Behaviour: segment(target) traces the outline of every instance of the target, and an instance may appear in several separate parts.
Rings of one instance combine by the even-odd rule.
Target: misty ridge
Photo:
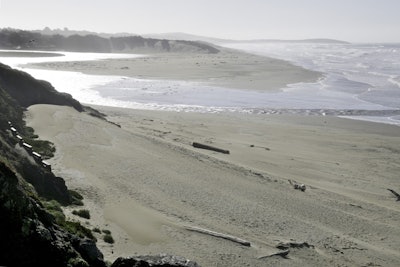
[[[75,34],[66,36],[58,34],[52,35],[43,34],[38,32],[10,29],[2,29],[0,32],[0,49],[42,50],[55,51],[88,52],[107,53],[120,52],[118,53],[145,52],[185,52],[208,53],[219,53],[218,49],[206,43],[194,41],[172,40],[148,38],[137,36],[103,37],[94,34],[84,35]]]

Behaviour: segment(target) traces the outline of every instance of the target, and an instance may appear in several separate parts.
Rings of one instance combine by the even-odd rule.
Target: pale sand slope
[[[224,49],[219,54],[206,54],[184,53],[175,54],[171,53],[159,54],[154,54],[138,58],[124,59],[112,59],[96,61],[70,62],[58,62],[35,64],[28,65],[31,67],[39,67],[43,69],[76,71],[89,74],[104,75],[113,75],[133,77],[147,79],[165,79],[200,82],[205,84],[231,88],[257,90],[266,91],[277,90],[284,87],[288,84],[302,82],[312,82],[321,77],[321,73],[308,70],[293,65],[286,61],[254,55],[234,50]]]
[[[64,177],[69,187],[77,190],[85,196],[85,207],[90,209],[92,217],[88,226],[111,230],[116,241],[113,248],[100,240],[99,244],[107,259],[138,254],[172,253],[193,259],[203,266],[400,266],[400,205],[386,188],[392,188],[399,191],[400,155],[400,127],[328,117],[284,116],[263,116],[232,114],[205,114],[141,111],[96,107],[109,115],[109,120],[121,124],[122,128],[65,107],[37,105],[29,108],[27,120],[41,138],[53,141],[57,148],[56,156],[50,160],[56,174]],[[184,230],[183,225],[197,226],[251,241],[251,247],[246,247],[227,240]],[[280,241],[306,242],[315,248],[291,249],[287,259],[277,256],[261,258],[279,251],[275,247]],[[230,155],[192,148],[192,141],[202,142],[230,150]],[[288,183],[288,178],[306,184],[307,190],[303,192],[296,190]]]

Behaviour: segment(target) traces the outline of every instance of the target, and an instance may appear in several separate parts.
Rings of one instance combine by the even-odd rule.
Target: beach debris
[[[290,251],[288,250],[282,250],[284,251],[280,251],[266,255],[258,257],[258,259],[263,259],[276,256],[279,256],[286,259]]]
[[[251,144],[250,147],[252,148],[256,147],[257,148],[261,148],[267,150],[268,151],[272,150],[270,148],[262,146],[256,146],[253,144]]]
[[[397,200],[395,201],[400,201],[400,194],[395,191],[392,189],[386,189],[389,191],[395,196],[397,197]]]
[[[290,180],[288,180],[291,185],[293,185],[294,189],[299,190],[301,190],[303,192],[306,190],[306,186],[304,184],[300,184],[295,181],[293,181],[289,179]]]
[[[281,242],[276,245],[275,248],[279,249],[279,251],[270,253],[270,254],[258,257],[258,259],[262,259],[277,256],[279,256],[286,259],[289,257],[287,257],[291,250],[291,249],[314,248],[314,246],[306,242],[300,242],[290,241],[288,242]]]
[[[289,250],[291,248],[314,248],[314,246],[309,244],[310,243],[304,242],[297,242],[292,241],[288,242],[280,242],[277,246],[276,244],[276,248],[283,250]]]
[[[250,242],[234,236],[221,233],[209,230],[202,228],[189,226],[185,226],[184,228],[189,231],[197,232],[200,233],[216,237],[224,239],[240,244],[244,246],[250,247],[251,245],[251,243]]]
[[[196,148],[198,148],[210,150],[218,152],[225,154],[230,154],[230,151],[207,145],[195,142],[193,142],[192,146]]]
[[[364,208],[360,205],[349,203],[348,203],[350,206],[362,209]]]

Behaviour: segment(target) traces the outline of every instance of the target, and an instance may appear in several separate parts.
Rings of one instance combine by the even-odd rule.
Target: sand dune
[[[42,138],[53,141],[57,148],[56,156],[51,161],[55,173],[65,178],[68,186],[81,192],[92,215],[90,226],[111,229],[116,242],[113,246],[98,242],[108,260],[121,256],[164,252],[185,256],[205,266],[398,266],[400,262],[400,208],[395,198],[386,188],[391,188],[400,191],[398,184],[400,169],[400,127],[330,117],[314,116],[263,116],[239,114],[207,114],[141,111],[101,107],[95,107],[107,114],[110,121],[120,124],[121,128],[66,107],[38,105],[29,107],[27,121]],[[247,247],[227,239],[186,230],[186,226],[197,227],[249,241],[251,246]],[[191,147],[194,141],[230,150],[230,155]],[[306,184],[306,191],[294,190],[288,179]],[[289,250],[287,259],[275,254]],[[275,247],[282,242],[287,242],[281,249]]]

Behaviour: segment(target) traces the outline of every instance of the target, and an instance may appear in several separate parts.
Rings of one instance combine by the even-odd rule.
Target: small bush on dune
[[[90,214],[89,210],[81,209],[83,210],[73,210],[72,213],[73,214],[86,219],[90,219]]]
[[[115,242],[113,238],[110,234],[106,234],[103,239],[105,242],[112,244]]]
[[[69,190],[70,195],[72,199],[72,205],[81,206],[83,206],[83,196],[77,192],[73,190]]]
[[[87,228],[83,226],[78,222],[66,221],[62,227],[71,233],[83,238],[83,237],[87,237],[93,240],[97,240],[96,239],[90,229]]]
[[[83,226],[78,222],[76,222],[66,221],[66,218],[63,212],[60,204],[56,201],[54,200],[50,200],[52,201],[43,201],[43,205],[47,212],[54,216],[55,220],[55,221],[59,226],[67,231],[80,237],[87,237],[93,240],[96,240],[91,231],[91,230]]]
[[[101,233],[101,230],[99,228],[95,227],[95,229],[94,227],[92,231],[97,233]]]
[[[105,234],[106,234],[110,235],[111,233],[111,231],[109,230],[104,229],[101,231]]]

